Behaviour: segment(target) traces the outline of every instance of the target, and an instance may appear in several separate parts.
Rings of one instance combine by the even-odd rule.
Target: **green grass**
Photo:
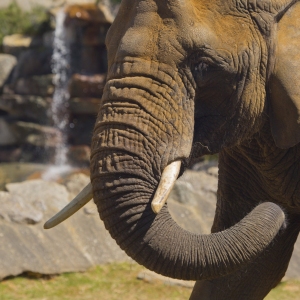
[[[6,280],[0,283],[0,299],[3,300],[63,300],[94,300],[98,299],[109,300],[153,300],[166,300],[170,299],[175,300],[184,299],[188,299],[192,289],[173,286],[168,286],[160,282],[153,282],[149,283],[142,281],[136,279],[138,273],[144,269],[140,265],[125,263],[123,264],[113,264],[96,267],[84,273],[69,273],[54,277],[37,279],[26,277],[18,277]],[[291,282],[282,283],[267,296],[266,300],[295,300],[300,298],[300,282],[296,281],[289,281]]]
[[[300,281],[295,280],[291,280],[291,281],[284,282],[279,284],[275,289],[271,291],[267,297],[266,296],[265,300],[296,300],[300,299]]]
[[[49,26],[49,17],[47,14],[46,9],[40,6],[36,6],[30,11],[23,11],[14,0],[10,5],[0,10],[0,45],[2,45],[3,39],[4,36],[13,34],[17,33],[21,34],[36,35],[40,34],[46,30]]]
[[[142,300],[153,299],[157,300],[170,299],[187,299],[190,293],[190,289],[167,286],[160,282],[148,283],[136,279],[138,273],[144,269],[140,265],[128,264],[115,264],[100,266],[92,269],[84,273],[70,273],[48,279],[32,279],[24,277],[19,277],[6,280],[0,283],[0,299],[3,300],[38,300],[80,300],[94,300],[98,299],[109,300]]]

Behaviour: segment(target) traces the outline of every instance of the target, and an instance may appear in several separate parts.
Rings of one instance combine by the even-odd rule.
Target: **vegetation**
[[[48,22],[49,18],[46,11],[44,7],[38,6],[34,7],[31,11],[27,12],[22,10],[14,0],[10,5],[5,8],[0,9],[0,45],[2,45],[3,37],[7,35],[18,33],[22,34],[37,35],[41,33],[45,30],[45,26],[49,26]]]
[[[173,286],[169,286],[159,282],[148,282],[137,280],[137,274],[143,270],[140,265],[126,263],[128,264],[116,264],[106,265],[94,268],[87,272],[83,273],[70,273],[59,276],[47,278],[41,278],[19,277],[6,280],[0,283],[0,300],[23,300],[28,299],[35,300],[39,299],[48,300],[67,300],[71,299],[78,300],[87,300],[100,299],[115,300],[119,299],[134,300],[169,300],[167,299],[176,300],[188,299],[191,292],[191,290],[187,288]],[[281,284],[266,297],[265,300],[290,300],[299,299],[300,282],[296,281],[292,281]]]

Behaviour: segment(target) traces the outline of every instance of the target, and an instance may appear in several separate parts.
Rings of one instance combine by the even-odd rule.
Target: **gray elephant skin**
[[[163,275],[186,280],[197,280],[190,299],[247,300],[262,300],[281,280],[287,268],[300,227],[300,183],[299,179],[300,137],[300,2],[286,0],[123,0],[115,20],[108,33],[106,41],[108,52],[108,75],[93,135],[91,162],[91,180],[94,199],[106,228],[122,249],[140,264]],[[179,162],[179,176],[204,155],[219,153],[219,181],[217,206],[211,235],[194,234],[181,229],[169,214],[167,204],[163,205],[161,211],[154,213],[151,206],[166,170]]]

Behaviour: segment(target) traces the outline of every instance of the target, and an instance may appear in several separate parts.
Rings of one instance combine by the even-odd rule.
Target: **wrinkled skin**
[[[300,79],[299,46],[287,44],[282,47],[280,43],[291,43],[285,29],[300,25],[300,4],[296,1],[264,0],[260,1],[188,0],[123,0],[118,15],[107,36],[109,72],[93,136],[91,164],[91,176],[94,198],[101,218],[112,236],[126,253],[145,266],[162,274],[188,280],[198,280],[190,299],[262,299],[281,279],[286,271],[299,230],[299,183],[300,133],[298,121],[300,94],[296,82]],[[219,153],[219,182],[217,207],[212,232],[219,233],[206,236],[197,236],[180,229],[170,216],[166,204],[157,216],[151,211],[150,204],[164,168],[173,161],[182,160],[182,171],[205,154]],[[268,201],[280,205],[285,211],[287,223],[271,243],[265,241],[271,237],[271,231],[277,232],[280,228],[277,206],[266,204],[263,210],[251,211],[261,203]],[[238,223],[232,231],[223,231]],[[289,63],[294,73],[285,68]]]

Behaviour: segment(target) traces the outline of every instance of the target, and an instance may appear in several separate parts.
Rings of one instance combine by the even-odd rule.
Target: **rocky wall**
[[[51,108],[55,86],[53,82],[52,66],[53,46],[55,24],[55,15],[59,9],[54,9],[49,14],[49,22],[54,24],[52,30],[44,32],[39,36],[34,37],[17,34],[5,37],[3,44],[3,52],[0,56],[0,162],[36,162],[51,163],[57,145],[62,142],[61,132],[54,126]],[[69,71],[70,77],[68,85],[69,96],[65,104],[68,110],[67,141],[69,148],[68,156],[71,163],[79,165],[89,165],[89,147],[94,124],[105,81],[106,64],[106,51],[104,43],[106,33],[113,19],[106,7],[92,4],[67,6],[65,10],[66,14],[65,25],[71,55]]]

